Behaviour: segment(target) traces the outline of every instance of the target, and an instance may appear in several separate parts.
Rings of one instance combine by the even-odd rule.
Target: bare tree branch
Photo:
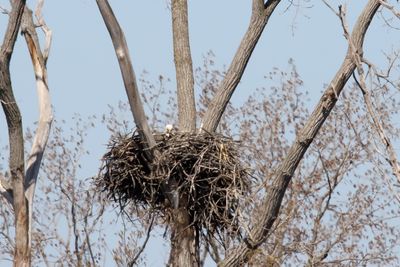
[[[146,141],[147,145],[150,149],[155,147],[156,143],[148,125],[148,124],[138,90],[135,74],[132,65],[128,48],[123,31],[120,26],[107,0],[96,0],[96,2],[109,33],[112,40],[115,51],[119,64],[125,87],[134,120],[137,127],[142,138]],[[148,151],[147,155],[150,160],[153,158],[151,151]]]
[[[35,16],[37,20],[40,27],[44,33],[46,38],[45,45],[43,52],[44,66],[45,64],[46,66],[49,55],[51,47],[52,39],[52,32],[50,28],[47,25],[42,15],[42,9],[44,4],[44,0],[38,0],[38,2],[37,6],[35,10]]]
[[[150,234],[152,230],[155,218],[155,217],[153,214],[150,221],[150,223],[146,232],[146,237],[142,245],[139,250],[135,256],[128,264],[129,267],[133,267],[136,263],[140,256],[143,252],[145,248],[150,237]]]
[[[400,12],[398,10],[397,11],[393,5],[391,5],[384,0],[380,0],[380,4],[384,7],[386,8],[393,13],[396,17],[400,19]]]
[[[202,128],[210,132],[214,132],[216,129],[227,105],[232,95],[240,81],[248,62],[259,39],[264,29],[277,5],[280,3],[280,0],[269,0],[265,4],[260,0],[253,0],[252,14],[248,28],[233,59],[225,77],[219,87],[204,116]]]
[[[348,32],[348,26],[346,20],[346,14],[345,9],[341,9],[340,16],[342,23],[344,34],[349,43],[356,67],[359,78],[358,80],[353,72],[354,79],[357,85],[361,91],[363,95],[364,100],[368,113],[372,120],[375,129],[389,156],[389,158],[385,157],[386,161],[388,162],[392,169],[393,173],[397,179],[400,184],[400,168],[396,154],[390,139],[386,134],[384,128],[382,124],[379,120],[374,108],[370,94],[366,84],[364,70],[362,64],[364,62],[362,49],[357,49],[350,38]],[[379,2],[382,4],[383,0]],[[396,198],[399,197],[395,194]],[[367,64],[371,66],[371,63]]]
[[[313,112],[301,131],[298,134],[295,141],[284,160],[275,172],[272,184],[267,190],[266,196],[263,202],[261,210],[263,211],[260,217],[256,222],[248,237],[246,242],[227,255],[230,255],[220,263],[219,266],[237,266],[242,264],[247,261],[250,256],[252,251],[259,247],[265,240],[272,226],[278,215],[284,194],[291,179],[306,151],[335,105],[342,90],[356,67],[352,53],[354,50],[349,47],[345,58],[340,68],[328,87],[325,91]],[[380,0],[370,0],[360,15],[355,25],[351,36],[351,40],[356,50],[354,51],[361,51],[365,35],[369,25],[376,12],[380,6]]]
[[[194,91],[194,86],[193,69],[190,48],[188,22],[188,11],[187,0],[172,0],[172,23],[173,35],[174,57],[176,72],[178,107],[179,130],[184,131],[194,132],[196,128],[196,115]]]
[[[21,0],[15,0],[10,2],[12,7],[9,15],[9,19],[3,42],[1,46],[0,57],[0,99],[6,118],[8,129],[10,149],[10,155],[9,162],[11,178],[13,190],[14,221],[15,225],[15,237],[14,266],[30,266],[30,246],[28,238],[27,209],[27,204],[24,193],[24,146],[22,120],[20,112],[13,93],[10,74],[10,62],[25,6],[25,1]]]

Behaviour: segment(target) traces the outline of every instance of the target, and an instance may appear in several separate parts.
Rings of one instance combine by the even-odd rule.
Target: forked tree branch
[[[226,75],[223,80],[209,106],[204,116],[202,128],[210,132],[214,132],[218,125],[226,107],[233,93],[237,87],[241,79],[248,62],[259,39],[264,29],[277,5],[280,3],[280,0],[268,0],[264,5],[264,1],[260,0],[253,0],[252,13],[248,28],[232,61]]]
[[[288,185],[301,160],[323,124],[335,105],[340,94],[348,80],[356,68],[353,55],[354,50],[349,47],[345,58],[340,68],[322,96],[316,107],[307,122],[297,136],[286,157],[277,169],[275,170],[272,184],[267,190],[266,194],[261,207],[262,212],[258,217],[250,233],[246,238],[246,242],[242,244],[233,251],[219,264],[220,267],[225,266],[239,266],[248,261],[251,256],[252,251],[258,248],[266,239],[274,222],[278,216],[281,203]],[[380,0],[370,0],[358,18],[350,38],[356,51],[361,51],[366,32],[380,4]]]
[[[188,22],[188,11],[187,0],[172,0],[172,22],[173,36],[174,58],[176,73],[178,108],[178,112],[179,130],[186,132],[194,132],[196,128],[196,115],[194,91],[194,86],[193,69],[190,48]]]
[[[108,31],[112,40],[115,51],[119,64],[127,95],[134,120],[135,123],[140,135],[150,149],[155,147],[156,143],[149,127],[139,93],[135,75],[130,58],[129,51],[124,34],[114,14],[112,9],[107,0],[96,0],[99,9]],[[150,160],[154,157],[149,149],[147,155],[148,159]]]
[[[50,28],[47,25],[42,15],[42,11],[44,3],[44,0],[38,0],[37,6],[35,10],[35,16],[42,31],[44,32],[46,41],[45,40],[45,45],[42,53],[45,65],[47,64],[47,62],[49,55],[51,47],[52,39],[52,32]]]

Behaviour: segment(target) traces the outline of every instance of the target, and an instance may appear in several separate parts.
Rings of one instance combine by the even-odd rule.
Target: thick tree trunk
[[[196,115],[194,91],[194,83],[192,62],[190,49],[188,19],[188,9],[187,0],[172,0],[172,22],[173,36],[174,58],[176,73],[178,108],[178,127],[181,132],[194,132],[196,129]],[[172,219],[171,247],[169,265],[174,267],[193,266],[199,266],[198,259],[199,245],[196,241],[196,231],[195,227],[190,225],[191,221],[186,207],[186,203],[181,196],[177,207],[174,207]],[[173,188],[168,189],[178,194],[185,194],[173,185],[169,185]]]
[[[14,262],[14,266],[30,266],[30,247],[28,235],[28,205],[25,197],[24,182],[24,148],[23,139],[22,120],[20,112],[15,100],[12,89],[9,66],[11,58],[25,6],[25,1],[19,0],[11,1],[12,9],[9,15],[9,20],[3,42],[1,47],[0,62],[0,99],[5,114],[8,127],[10,150],[10,170],[12,182],[14,215],[15,217],[15,239]]]
[[[186,208],[178,208],[173,211],[173,216],[171,228],[172,228],[171,239],[171,249],[168,267],[184,267],[188,266],[193,267],[200,266],[199,261],[199,245],[197,241],[196,232],[196,228],[190,225],[190,220],[189,215]]]
[[[323,124],[335,105],[340,94],[356,67],[355,60],[355,52],[361,53],[364,38],[369,25],[380,5],[380,0],[370,0],[358,19],[352,33],[347,54],[340,68],[324,93],[310,117],[298,135],[288,154],[275,173],[273,183],[268,189],[261,209],[262,213],[259,217],[245,242],[229,254],[219,265],[220,267],[235,266],[240,266],[249,260],[253,251],[259,247],[265,241],[270,230],[278,215],[281,204],[288,185],[298,165]]]
[[[173,37],[174,59],[176,70],[177,93],[178,103],[178,109],[179,131],[194,132],[196,127],[196,115],[194,91],[194,83],[192,62],[190,48],[188,22],[188,8],[186,0],[172,0],[172,21]]]

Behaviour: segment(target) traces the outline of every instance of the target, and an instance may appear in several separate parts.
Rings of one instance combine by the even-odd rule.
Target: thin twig
[[[155,218],[155,215],[152,215],[149,226],[148,227],[145,241],[144,242],[140,248],[138,252],[135,256],[128,264],[129,267],[133,267],[134,265],[137,261],[144,250],[150,237],[150,233],[151,233]]]

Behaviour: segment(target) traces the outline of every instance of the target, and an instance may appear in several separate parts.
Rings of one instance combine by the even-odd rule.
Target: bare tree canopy
[[[368,266],[399,266],[400,230],[400,167],[398,150],[400,134],[398,122],[400,73],[399,50],[394,43],[388,52],[385,42],[371,42],[382,29],[394,35],[399,32],[400,6],[397,1],[368,0],[354,8],[350,3],[334,4],[327,0],[316,3],[306,1],[254,0],[248,3],[249,21],[238,43],[233,45],[221,35],[219,41],[230,48],[235,47],[226,69],[215,63],[216,56],[211,51],[202,56],[202,64],[198,65],[198,37],[195,4],[185,0],[162,1],[169,16],[169,43],[148,44],[147,50],[154,50],[155,45],[171,58],[172,78],[160,74],[155,78],[146,70],[137,75],[136,57],[141,53],[134,44],[147,39],[134,31],[139,28],[148,35],[161,35],[162,30],[151,32],[148,24],[137,25],[126,15],[125,4],[99,0],[86,7],[97,16],[71,17],[80,29],[73,29],[74,39],[63,39],[71,33],[64,31],[57,32],[58,44],[52,48],[52,25],[46,26],[47,16],[56,25],[61,19],[51,13],[43,15],[47,2],[38,0],[34,12],[22,0],[11,0],[8,5],[0,3],[1,14],[8,22],[4,27],[0,53],[0,98],[6,125],[0,129],[8,130],[8,142],[0,144],[0,264],[11,263],[16,266],[139,266],[152,264],[152,257],[159,257],[166,266]],[[304,82],[295,60],[286,58],[287,65],[266,70],[260,87],[249,88],[245,81],[261,43],[268,46],[278,37],[273,35],[291,27],[294,36],[300,27],[302,32],[312,28],[310,24],[297,25],[298,16],[307,17],[307,11],[323,7],[335,20],[337,30],[328,33],[347,47],[337,68],[329,67],[334,47],[320,49],[325,60],[325,66],[306,65],[314,79],[322,70],[333,74],[319,93],[312,83]],[[56,110],[72,110],[72,120],[53,115],[48,69],[51,77],[83,90],[73,98],[89,107],[105,92],[114,96],[124,90],[126,98],[115,106],[110,99],[109,107],[87,117],[69,101],[54,101]],[[28,79],[12,59],[28,57],[33,69],[39,111],[33,123],[24,128],[26,118],[34,115],[23,111],[31,103],[21,99],[20,81]],[[56,73],[59,57],[54,56],[55,64],[47,65],[51,48],[74,57],[71,73]],[[97,86],[110,76],[118,76],[122,84]],[[202,27],[219,3],[208,7],[209,14],[202,14]],[[29,53],[19,53],[19,32]],[[84,82],[91,84],[94,78],[95,92],[85,93]],[[168,251],[168,255],[149,251],[149,245]],[[276,29],[288,16],[290,27]],[[104,46],[104,51],[93,46],[91,38]],[[95,54],[99,63],[87,59],[88,54]],[[82,53],[66,47],[86,47]],[[107,78],[95,72],[104,67]],[[223,19],[230,6],[218,13]],[[320,42],[315,33],[309,42]],[[54,91],[60,92],[60,83],[55,83]],[[228,31],[238,31],[230,25]]]

